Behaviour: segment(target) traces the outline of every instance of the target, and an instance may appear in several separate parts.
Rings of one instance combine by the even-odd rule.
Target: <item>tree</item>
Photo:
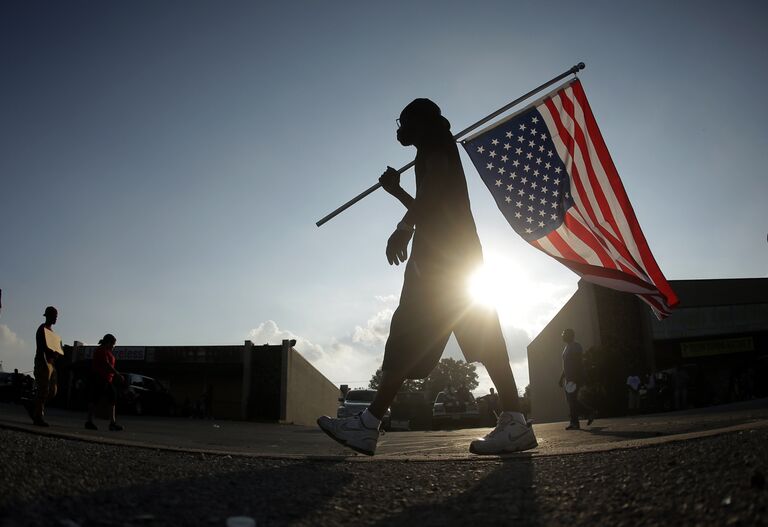
[[[444,391],[449,386],[456,388],[463,386],[470,392],[478,387],[478,377],[475,366],[462,360],[457,360],[450,358],[443,358],[437,365],[424,382],[424,388],[428,393],[429,397],[435,397],[440,391]]]
[[[415,380],[407,379],[400,391],[426,391],[429,397],[434,398],[440,391],[444,391],[449,385],[457,389],[463,385],[470,392],[479,386],[475,365],[450,358],[443,358],[436,366],[427,378],[422,380]],[[369,388],[377,390],[381,384],[382,371],[380,367],[369,381]]]
[[[531,399],[531,387],[529,383],[524,389],[524,393],[522,397],[520,397],[521,411],[527,418],[530,415],[532,410]]]
[[[402,387],[401,386],[401,391],[410,391],[417,392],[423,390],[424,380],[418,380],[406,379]],[[369,383],[369,389],[378,390],[381,382],[382,373],[382,369],[378,368],[374,375],[372,377]]]

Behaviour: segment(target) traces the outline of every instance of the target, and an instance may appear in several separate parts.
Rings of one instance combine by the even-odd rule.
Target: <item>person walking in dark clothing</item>
[[[52,330],[52,326],[57,322],[58,312],[54,306],[47,306],[44,312],[45,322],[38,327],[36,334],[36,352],[34,362],[34,375],[37,385],[37,392],[31,416],[34,424],[38,426],[49,427],[48,423],[44,420],[45,404],[56,396],[58,390],[57,377],[54,361],[57,355],[63,354],[60,337]]]
[[[570,422],[565,430],[580,430],[579,416],[582,415],[587,417],[587,426],[591,425],[595,417],[596,412],[581,401],[578,395],[585,382],[585,375],[583,363],[583,351],[581,345],[575,341],[575,331],[569,328],[562,331],[562,339],[566,344],[562,354],[563,370],[557,385],[564,388],[567,402],[569,406]]]
[[[11,375],[12,393],[12,398],[14,403],[19,404],[21,401],[23,388],[22,384],[23,380],[22,377],[17,368],[16,367]]]
[[[122,377],[115,367],[116,360],[113,351],[116,341],[115,335],[107,334],[99,341],[99,345],[93,354],[91,371],[89,379],[88,413],[85,429],[95,430],[99,429],[93,421],[96,406],[103,398],[110,407],[110,418],[109,431],[122,431],[123,427],[116,422],[116,390],[114,384],[115,376]]]
[[[536,438],[521,412],[520,403],[497,313],[493,310],[473,302],[468,291],[468,278],[483,262],[482,249],[470,207],[467,185],[456,144],[450,131],[450,125],[434,102],[427,99],[416,99],[405,107],[398,120],[397,137],[402,146],[416,146],[416,197],[412,196],[400,186],[400,173],[389,167],[379,180],[383,188],[403,204],[408,210],[387,242],[386,257],[392,266],[407,262],[399,305],[392,318],[382,366],[382,378],[375,398],[370,407],[359,415],[340,419],[324,416],[318,419],[319,427],[333,439],[359,452],[369,455],[375,454],[381,420],[405,380],[426,378],[437,364],[451,335],[454,334],[467,360],[482,361],[499,392],[501,409],[496,428],[483,438],[471,442],[470,451],[477,454],[492,454],[525,450],[537,446]],[[413,237],[411,256],[408,260],[408,245]]]

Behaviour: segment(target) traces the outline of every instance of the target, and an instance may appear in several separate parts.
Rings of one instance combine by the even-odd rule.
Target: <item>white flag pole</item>
[[[585,68],[585,64],[581,62],[568,70],[525,94],[459,132],[453,136],[454,141],[458,139],[505,112],[516,105],[564,78]],[[315,223],[319,227],[379,188],[382,184],[376,183]],[[414,166],[415,160],[411,162],[399,169],[397,173],[402,173]]]

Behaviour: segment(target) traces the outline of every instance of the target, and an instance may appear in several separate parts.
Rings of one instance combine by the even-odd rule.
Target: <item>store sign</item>
[[[145,361],[145,347],[141,346],[117,346],[113,348],[113,354],[117,361],[123,360],[138,361]],[[74,361],[87,360],[91,360],[94,352],[97,348],[97,346],[79,346],[75,348]]]
[[[683,358],[710,356],[754,351],[754,342],[752,337],[745,337],[743,338],[737,338],[690,342],[681,343],[681,354]]]
[[[158,363],[242,363],[243,346],[153,346],[147,348],[147,361]]]

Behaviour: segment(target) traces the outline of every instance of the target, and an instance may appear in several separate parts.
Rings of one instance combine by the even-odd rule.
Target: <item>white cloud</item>
[[[399,302],[399,296],[392,294],[390,295],[376,295],[375,298],[378,301],[392,308],[396,307]]]
[[[249,332],[247,337],[255,344],[271,344],[275,345],[280,343],[284,340],[296,339],[296,344],[295,348],[301,352],[304,357],[311,362],[320,358],[324,352],[322,346],[315,344],[307,339],[297,335],[289,331],[280,329],[275,321],[271,320],[267,320]]]
[[[4,371],[12,371],[16,368],[23,372],[32,370],[33,366],[34,353],[34,349],[22,339],[5,324],[0,324],[0,358]]]
[[[528,332],[521,328],[513,327],[503,327],[502,329],[507,346],[508,354],[511,362],[516,363],[523,362],[527,363],[527,345],[532,341],[532,337]]]
[[[335,384],[348,384],[355,387],[367,386],[370,379],[381,364],[384,346],[389,330],[389,325],[393,311],[390,307],[384,307],[363,323],[352,328],[348,334],[338,337],[332,337],[320,344],[313,340],[296,334],[289,330],[281,329],[275,321],[270,320],[263,322],[249,332],[249,339],[258,344],[265,343],[276,344],[285,339],[296,339],[295,349],[314,365],[318,370]],[[375,297],[382,304],[391,304],[393,301],[391,295],[386,297]]]
[[[257,344],[266,343],[276,344],[285,339],[293,339],[297,341],[295,348],[323,374],[336,384],[349,384],[355,386],[365,386],[381,363],[392,315],[399,299],[398,295],[383,295],[374,297],[382,305],[381,309],[371,316],[363,323],[354,326],[348,334],[340,336],[308,338],[279,327],[275,321],[270,320],[263,322],[249,332],[249,338]],[[520,392],[525,388],[529,381],[527,357],[527,346],[541,329],[549,322],[572,293],[569,287],[538,283],[535,288],[528,284],[524,295],[505,296],[505,298],[517,298],[516,302],[498,306],[511,366]],[[492,384],[482,364],[477,364],[479,379],[478,393],[487,393]],[[451,337],[443,357],[464,358],[455,340]]]
[[[356,326],[353,332],[352,337],[353,342],[362,344],[367,346],[382,345],[385,343],[389,333],[389,327],[394,310],[387,308],[379,312],[367,321],[364,327]]]

